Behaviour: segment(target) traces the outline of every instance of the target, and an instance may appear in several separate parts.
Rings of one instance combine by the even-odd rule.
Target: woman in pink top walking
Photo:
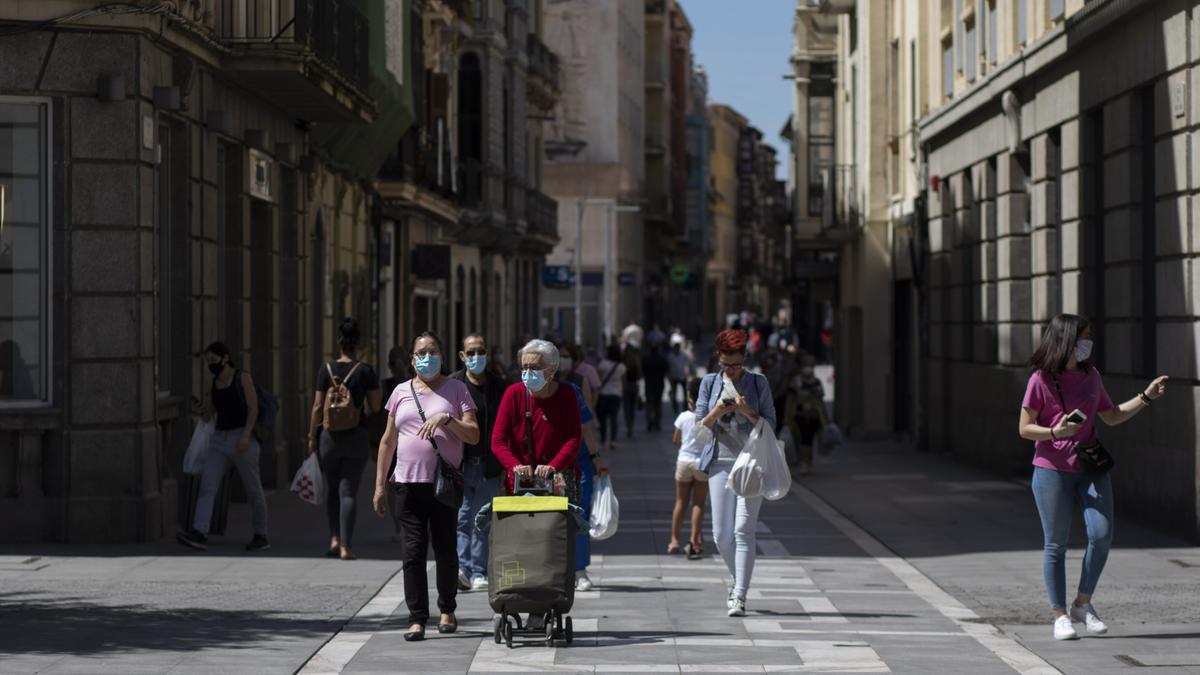
[[[388,425],[379,447],[374,508],[382,518],[387,512],[386,482],[393,482],[395,490],[397,519],[402,526],[402,567],[410,629],[404,636],[405,641],[422,641],[429,616],[429,599],[426,569],[427,550],[431,540],[436,561],[436,582],[440,615],[438,633],[454,633],[458,625],[455,616],[458,572],[457,541],[458,507],[442,503],[435,495],[434,484],[439,456],[452,467],[462,467],[464,443],[478,443],[480,433],[473,400],[463,381],[442,376],[442,343],[433,333],[423,333],[414,340],[412,364],[417,376],[396,386],[385,407],[389,414]],[[394,453],[396,457],[394,474],[386,476]]]
[[[1166,376],[1157,377],[1142,393],[1116,406],[1106,392],[1100,373],[1090,363],[1093,347],[1091,323],[1084,317],[1061,313],[1051,321],[1028,364],[1033,368],[1023,400],[1019,428],[1020,437],[1036,442],[1032,488],[1044,533],[1043,575],[1046,591],[1055,619],[1052,636],[1058,641],[1078,638],[1072,621],[1081,622],[1089,634],[1103,634],[1108,630],[1090,602],[1107,559],[1112,538],[1113,496],[1108,470],[1113,464],[1096,438],[1095,421],[1097,417],[1110,427],[1126,422],[1165,393]],[[1065,554],[1076,499],[1082,508],[1088,540],[1077,596],[1068,610],[1066,603]]]

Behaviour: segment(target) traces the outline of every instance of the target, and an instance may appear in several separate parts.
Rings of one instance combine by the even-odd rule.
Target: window
[[[998,35],[998,19],[996,5],[996,0],[986,0],[986,5],[984,13],[986,16],[986,49],[987,61],[989,65],[994,66],[998,63],[999,48]]]
[[[910,123],[915,124],[918,118],[918,100],[917,67],[917,61],[916,40],[910,40],[909,68],[910,72],[909,76],[910,80]]]
[[[1050,21],[1058,21],[1063,19],[1065,14],[1065,0],[1049,0],[1048,5],[1048,14]]]
[[[954,57],[955,68],[960,72],[963,70],[964,60],[961,48],[963,41],[962,31],[963,25],[962,20],[964,0],[954,0],[954,33],[953,37]]]
[[[1028,0],[1015,0],[1015,26],[1016,44],[1022,46],[1026,43],[1027,39],[1028,9]]]
[[[48,240],[50,232],[49,168],[48,164],[49,104],[45,102],[18,100],[0,100],[0,402],[49,402],[49,311]]]
[[[192,318],[189,300],[191,275],[190,266],[190,220],[189,137],[185,123],[163,118],[158,127],[160,159],[156,168],[156,187],[157,209],[156,218],[157,256],[155,278],[157,301],[155,319],[156,352],[155,367],[158,392],[181,395],[187,392],[187,372],[189,364],[189,342],[185,336],[190,335]]]
[[[977,69],[976,25],[974,19],[964,22],[965,46],[965,55],[966,59],[964,67],[964,71],[968,82],[974,82],[976,77]]]
[[[952,98],[954,92],[953,45],[952,40],[948,39],[943,41],[942,50],[942,74],[943,96],[946,99]]]
[[[834,102],[833,63],[813,63],[810,70],[811,82],[809,87],[808,120],[809,153],[808,164],[808,215],[819,216],[823,213],[825,195],[825,176],[832,173],[834,160]]]

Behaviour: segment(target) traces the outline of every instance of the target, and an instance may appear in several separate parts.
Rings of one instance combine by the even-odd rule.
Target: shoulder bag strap
[[[532,402],[530,393],[526,389],[525,396],[525,409],[524,413],[525,419],[525,432],[527,443],[527,453],[526,462],[533,467],[536,460],[532,430],[533,425]]]
[[[327,363],[326,368],[329,375],[330,376],[331,386],[337,386],[339,383],[337,376],[333,372],[331,367],[332,363]]]
[[[423,423],[426,421],[426,417],[417,395],[413,381],[410,378],[410,390],[420,417]],[[439,450],[435,439],[431,438],[430,442],[434,449]]]
[[[618,367],[618,364],[615,362],[611,362],[612,366],[607,375],[603,379],[600,384],[599,389],[603,389],[604,387],[614,374]]]

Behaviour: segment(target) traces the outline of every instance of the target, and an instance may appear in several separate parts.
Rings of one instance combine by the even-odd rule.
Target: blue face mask
[[[478,375],[483,372],[487,364],[487,357],[480,355],[474,355],[467,358],[466,363],[467,370],[472,374]]]
[[[542,390],[546,386],[545,370],[522,370],[522,381],[531,393],[536,393]]]
[[[414,368],[419,375],[424,378],[430,378],[438,374],[441,369],[441,360],[440,355],[427,355],[418,355],[414,362]]]

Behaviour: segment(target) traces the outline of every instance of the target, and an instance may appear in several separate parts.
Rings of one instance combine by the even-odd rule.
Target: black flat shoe
[[[457,622],[453,623],[446,624],[438,623],[438,632],[442,634],[451,634],[455,633],[458,627]]]
[[[414,631],[406,632],[403,636],[403,640],[410,642],[420,641],[424,640],[425,632],[423,627],[420,631]]]
[[[332,558],[336,558],[340,556],[340,547],[332,547],[326,551],[325,556]]]

